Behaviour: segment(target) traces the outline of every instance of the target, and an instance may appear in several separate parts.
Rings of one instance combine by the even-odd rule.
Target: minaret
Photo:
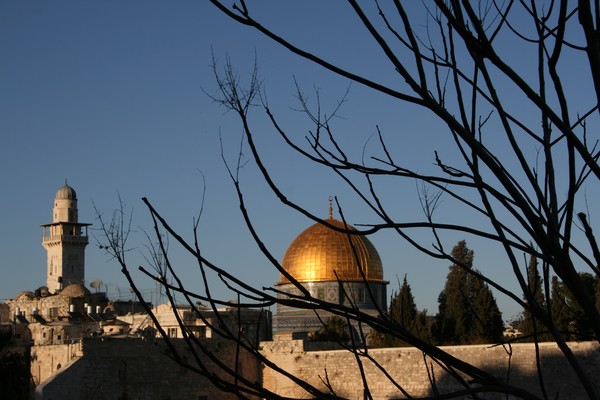
[[[78,223],[77,199],[75,190],[65,181],[65,185],[57,191],[54,202],[53,215],[53,223],[41,225],[43,229],[43,246],[47,251],[47,286],[50,293],[54,293],[73,283],[84,284],[85,247],[88,243],[87,227],[92,224]]]

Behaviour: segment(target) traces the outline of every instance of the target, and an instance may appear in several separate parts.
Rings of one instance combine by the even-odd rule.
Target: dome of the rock
[[[306,296],[335,305],[342,305],[358,309],[362,312],[376,317],[381,310],[386,310],[386,287],[388,283],[384,279],[382,262],[376,249],[366,236],[358,234],[356,229],[332,217],[332,209],[330,204],[329,217],[323,222],[312,225],[299,234],[290,245],[284,255],[281,264],[287,274],[280,273],[280,281],[276,283],[278,292],[277,296],[282,301],[277,304],[277,312],[274,316],[274,334],[289,333],[302,336],[322,328],[323,322],[333,315],[327,307],[315,309],[310,298],[307,307],[287,303],[290,298],[302,299]],[[354,331],[358,332],[358,321],[353,321],[352,326]],[[360,327],[366,333],[370,328]]]
[[[304,230],[291,244],[283,257],[282,266],[290,275],[300,282],[347,281],[383,281],[383,268],[378,252],[372,244],[364,235],[354,235],[335,230],[321,223],[317,223]],[[345,226],[343,222],[329,217],[325,222],[343,230]],[[281,284],[290,282],[282,273]],[[351,226],[347,226],[348,231],[357,231]]]

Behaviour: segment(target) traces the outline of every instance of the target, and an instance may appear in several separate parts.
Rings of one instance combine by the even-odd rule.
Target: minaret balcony
[[[88,245],[88,236],[63,235],[50,235],[43,237],[43,243],[58,242],[67,243]]]

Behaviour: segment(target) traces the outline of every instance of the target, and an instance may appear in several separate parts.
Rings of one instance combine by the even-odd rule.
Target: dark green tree
[[[467,248],[466,241],[462,240],[453,248],[451,255],[455,262],[450,268],[444,288],[438,297],[439,311],[437,322],[436,337],[439,342],[445,344],[458,344],[468,342],[469,331],[471,323],[469,314],[470,304],[468,290],[467,275],[472,266],[474,255],[473,251]]]
[[[468,343],[496,343],[502,340],[504,327],[501,313],[491,290],[482,280],[474,276],[470,275],[468,278],[471,297],[472,315],[473,316],[472,327],[468,336]]]
[[[313,333],[312,338],[313,341],[326,342],[347,343],[350,339],[349,328],[347,324],[341,317],[337,316],[330,316],[325,323],[320,329]]]
[[[571,315],[571,321],[570,325],[575,336],[574,340],[589,340],[594,338],[592,324],[588,316],[577,302],[573,293],[565,287],[564,283],[560,283],[566,296],[566,302],[568,306],[568,309]],[[579,272],[580,278],[584,284],[584,288],[591,296],[595,296],[595,281],[594,276],[586,272]],[[597,302],[595,298],[593,302]]]
[[[491,291],[485,283],[470,271],[477,272],[473,267],[474,252],[467,247],[466,241],[462,240],[453,249],[451,255],[455,262],[450,268],[444,289],[438,297],[439,307],[439,313],[437,319],[436,337],[437,341],[443,344],[464,344],[498,342],[502,337],[503,324],[501,314]]]
[[[576,300],[572,292],[557,277],[553,277],[552,282],[552,299],[551,310],[553,319],[558,329],[565,334],[566,340],[575,340],[579,341],[586,340],[591,340],[595,338],[592,324],[588,316]],[[598,278],[586,272],[579,272],[580,280],[584,283],[584,288],[594,300],[597,303]]]
[[[528,293],[524,294],[524,298],[525,302],[530,303],[532,307],[537,307],[542,310],[546,310],[546,304],[545,297],[542,285],[543,281],[538,269],[538,264],[537,257],[532,256],[527,269],[528,289]],[[521,332],[525,341],[545,341],[552,340],[551,336],[541,320],[533,317],[530,310],[523,310],[522,323],[520,327]]]
[[[553,276],[551,282],[551,299],[550,310],[552,315],[552,319],[558,331],[562,333],[566,340],[572,340],[573,336],[570,324],[572,320],[572,316],[567,303],[567,298],[565,294],[565,287],[559,281],[558,277]]]
[[[432,319],[428,317],[427,312],[427,308],[417,312],[415,322],[415,328],[414,332],[417,337],[422,340],[429,343],[433,343],[431,328],[431,324],[430,322]]]
[[[394,295],[391,300],[389,309],[390,317],[397,322],[403,327],[409,329],[413,326],[417,314],[417,310],[411,288],[407,281],[407,277],[405,275],[401,286],[399,292]]]
[[[389,311],[390,318],[413,335],[423,340],[430,341],[430,334],[427,322],[426,310],[418,311],[414,299],[410,285],[405,275],[399,291],[393,294],[390,302]],[[381,346],[388,347],[404,346],[408,343],[390,335],[383,335]]]
[[[0,399],[5,399],[26,400],[30,398],[30,384],[31,378],[30,371],[29,350],[15,345],[12,339],[12,335],[10,332],[0,331]]]

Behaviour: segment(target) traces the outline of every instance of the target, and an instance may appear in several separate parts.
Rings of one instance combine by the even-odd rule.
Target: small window
[[[168,328],[168,337],[173,338],[177,338],[177,328]]]
[[[198,338],[205,338],[206,336],[206,326],[200,326],[198,330]]]
[[[358,288],[358,302],[361,303],[365,303],[366,299],[365,294],[365,289],[360,288],[359,290]]]

